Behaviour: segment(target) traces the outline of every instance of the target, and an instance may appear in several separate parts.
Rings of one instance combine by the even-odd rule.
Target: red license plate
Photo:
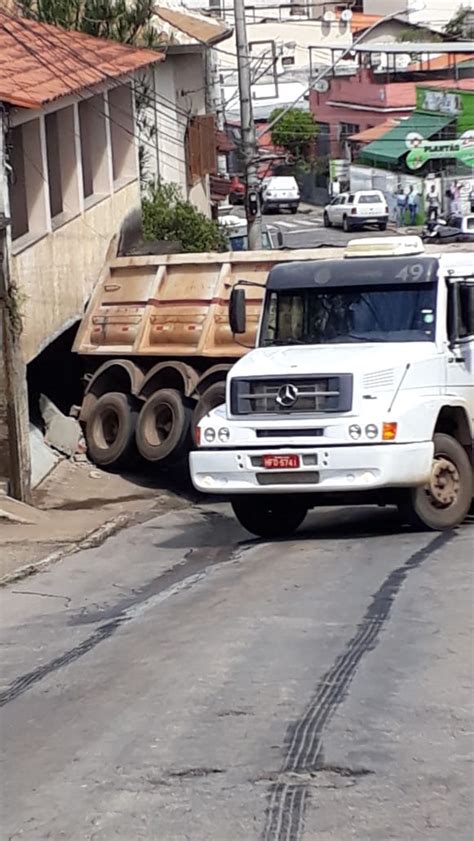
[[[300,467],[300,456],[291,454],[287,455],[269,455],[271,454],[262,456],[263,467],[267,469],[295,469]]]

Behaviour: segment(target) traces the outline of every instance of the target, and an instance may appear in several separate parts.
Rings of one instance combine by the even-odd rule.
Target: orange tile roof
[[[409,71],[415,71],[420,69],[420,65],[425,69],[432,71],[445,69],[473,59],[473,53],[442,54],[435,58],[431,57],[428,61],[427,57],[424,57],[422,62],[418,60],[410,64],[407,69]]]
[[[349,140],[361,143],[368,143],[378,139],[384,135],[388,131],[398,125],[400,121],[392,118],[391,118],[377,125],[352,135],[348,138]]]
[[[69,31],[13,15],[0,8],[0,101],[21,107],[36,108],[60,97],[72,94],[110,79],[115,79],[164,59],[164,55],[155,51],[128,46],[109,40],[98,38],[74,31]]]

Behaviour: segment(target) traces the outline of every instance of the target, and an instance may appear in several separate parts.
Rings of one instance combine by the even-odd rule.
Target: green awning
[[[378,163],[394,165],[409,151],[405,143],[405,138],[409,132],[416,132],[428,139],[435,135],[447,126],[456,120],[456,116],[440,115],[414,112],[408,119],[402,120],[400,124],[386,132],[382,137],[367,145],[361,152],[359,160],[373,165]]]

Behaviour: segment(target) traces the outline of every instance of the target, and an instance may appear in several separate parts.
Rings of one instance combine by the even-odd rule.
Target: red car
[[[244,204],[245,194],[245,187],[244,183],[240,180],[239,176],[233,176],[231,180],[231,190],[229,196],[229,200],[231,204],[235,205],[240,204]]]

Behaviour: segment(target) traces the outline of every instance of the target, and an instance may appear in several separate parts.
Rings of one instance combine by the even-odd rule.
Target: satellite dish
[[[350,9],[344,9],[341,13],[340,17],[342,21],[346,23],[350,22],[353,16],[352,10]]]
[[[331,22],[337,19],[335,13],[331,10],[326,10],[323,15],[323,19],[327,22]]]
[[[328,80],[323,78],[316,82],[314,86],[315,90],[320,93],[326,93],[329,89],[329,84]]]

